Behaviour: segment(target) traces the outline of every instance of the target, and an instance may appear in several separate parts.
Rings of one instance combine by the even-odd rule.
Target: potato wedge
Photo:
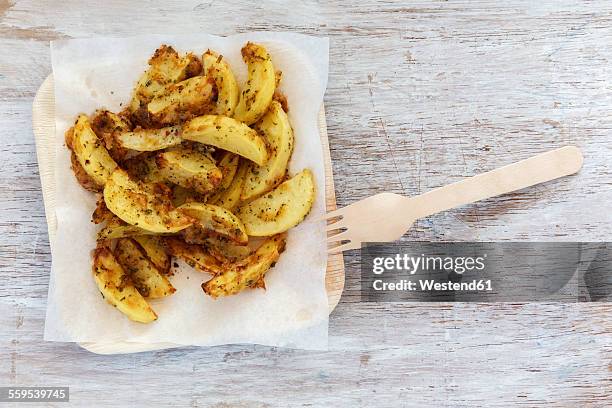
[[[189,202],[198,202],[207,203],[208,195],[198,193],[194,190],[185,188],[175,184],[172,184],[172,192],[173,196],[172,201],[175,207],[178,207],[183,204]]]
[[[170,267],[170,258],[167,253],[161,237],[150,235],[141,235],[133,237],[133,238],[140,246],[143,249],[146,256],[162,274],[168,274]]]
[[[135,288],[129,276],[118,262],[112,253],[108,248],[102,247],[94,251],[93,272],[95,281],[103,297],[112,305],[127,316],[130,320],[142,323],[148,323],[158,319],[156,314],[141,294]]]
[[[305,169],[267,194],[238,208],[236,214],[243,222],[249,236],[269,236],[286,231],[300,223],[310,211],[315,198],[315,189],[314,178],[310,170]]]
[[[204,70],[207,76],[214,79],[218,92],[216,107],[214,113],[231,117],[239,100],[240,92],[237,82],[229,65],[224,58],[213,51],[209,50],[203,54],[202,59],[204,66]]]
[[[246,160],[241,159],[237,170],[231,184],[224,190],[222,190],[209,197],[207,203],[217,205],[226,209],[232,211],[237,207],[240,202],[240,197],[248,169],[250,165]]]
[[[147,111],[152,122],[163,125],[168,124],[174,124],[210,112],[214,109],[214,99],[216,95],[213,80],[205,76],[196,76],[175,84],[169,85],[163,93],[155,96],[147,106]]]
[[[168,296],[174,293],[176,290],[169,281],[155,266],[145,255],[141,249],[135,241],[129,238],[122,238],[118,240],[114,253],[117,260],[130,277],[133,284],[141,295],[146,298],[159,298]]]
[[[108,150],[104,146],[102,142],[97,136],[92,129],[87,115],[80,114],[75,124],[72,144],[73,150],[77,157],[78,161],[85,171],[97,185],[103,186],[109,178],[111,174],[117,167],[116,163],[109,154]]]
[[[182,140],[180,136],[180,126],[171,126],[158,129],[145,129],[139,128],[132,131],[128,131],[117,134],[116,139],[119,144],[125,148],[143,152],[147,152],[160,150],[180,144]]]
[[[223,174],[208,155],[195,150],[183,148],[178,148],[160,153],[156,156],[156,163],[159,170],[159,174],[166,179],[185,188],[194,190],[199,193],[204,194],[210,192],[216,188],[222,180]]]
[[[131,177],[145,183],[161,183],[167,181],[162,175],[156,163],[156,154],[146,153],[136,157],[126,160],[122,165],[129,175]]]
[[[276,85],[276,76],[270,55],[264,47],[254,43],[248,42],[241,50],[243,61],[247,64],[248,74],[247,81],[241,93],[239,101],[234,113],[234,118],[249,125],[257,122],[266,111],[272,99]]]
[[[155,52],[149,61],[149,68],[138,80],[129,109],[133,113],[141,108],[145,108],[154,96],[164,92],[167,85],[178,82],[201,73],[202,65],[196,55],[190,53],[181,58],[177,52],[171,47],[166,45],[162,45]]]
[[[97,196],[96,207],[92,215],[92,220],[91,218],[92,223],[96,224],[100,224],[104,222],[114,222],[118,218],[107,208],[102,196]]]
[[[268,153],[264,140],[252,129],[243,123],[229,117],[217,115],[203,115],[188,121],[183,127],[182,135],[183,139],[197,142],[217,147],[234,153],[244,157],[262,166],[267,161]]]
[[[234,178],[237,171],[240,160],[239,156],[230,152],[224,152],[221,158],[218,163],[218,166],[222,173],[223,177],[220,184],[216,187],[220,190],[224,190],[228,188],[232,182]]]
[[[265,287],[263,280],[266,273],[275,263],[285,248],[286,240],[284,235],[280,234],[269,238],[252,254],[245,258],[233,264],[229,265],[229,269],[225,272],[202,284],[204,292],[214,298],[236,294],[249,287]]]
[[[97,240],[102,241],[121,238],[126,237],[133,237],[143,235],[152,235],[157,234],[149,231],[148,231],[136,226],[123,223],[124,222],[109,222],[106,226],[99,231],[97,235]]]
[[[294,142],[293,131],[289,122],[289,118],[283,109],[280,103],[272,101],[269,109],[263,117],[255,125],[259,132],[265,137],[270,155],[268,161],[262,166],[251,164],[249,171],[246,177],[245,182],[241,196],[241,201],[250,201],[270,191],[282,182],[286,174],[288,163],[292,153]]]
[[[198,271],[215,275],[225,272],[225,266],[223,262],[211,255],[205,247],[200,245],[188,244],[178,237],[165,237],[164,242],[169,251],[172,255],[181,259]]]
[[[220,206],[194,202],[182,204],[178,209],[196,220],[193,225],[184,231],[185,237],[188,242],[190,241],[189,237],[193,237],[193,241],[198,240],[204,237],[217,237],[227,239],[241,245],[246,245],[248,242],[248,237],[242,223],[234,214]]]
[[[117,169],[111,175],[104,188],[104,198],[108,209],[125,222],[152,232],[163,233],[170,233],[177,232],[192,225],[193,220],[189,217],[173,208],[170,199],[151,193],[155,186],[149,186],[131,179],[125,170]]]
[[[75,153],[71,151],[71,168],[78,182],[85,190],[93,192],[98,192],[102,191],[103,186],[99,185],[90,177],[82,166],[81,166]]]
[[[246,245],[238,245],[228,240],[210,237],[206,239],[205,244],[209,253],[220,261],[225,263],[230,262],[234,262],[246,258],[253,251]]]
[[[99,139],[103,141],[105,146],[108,151],[110,156],[116,161],[121,162],[128,156],[130,152],[116,141],[116,136],[121,133],[130,131],[130,125],[126,119],[117,114],[104,109],[101,109],[96,111],[91,119],[91,125],[92,129]]]

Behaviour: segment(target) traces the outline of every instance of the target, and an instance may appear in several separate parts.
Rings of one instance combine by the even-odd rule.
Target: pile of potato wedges
[[[204,293],[214,298],[236,294],[248,288],[265,288],[264,275],[277,262],[286,245],[286,231],[300,223],[309,213],[315,198],[315,181],[308,168],[291,175],[288,168],[294,145],[294,136],[287,112],[288,102],[278,89],[281,78],[264,46],[249,42],[240,50],[248,71],[246,82],[240,86],[224,57],[209,49],[201,57],[191,53],[181,55],[170,46],[162,45],[155,52],[133,90],[132,98],[121,113],[100,109],[90,115],[80,114],[65,135],[66,145],[71,153],[71,166],[79,184],[99,197],[91,220],[100,226],[93,258],[93,276],[104,298],[133,321],[147,323],[158,319],[148,300],[170,296],[177,291],[172,284],[174,258],[180,259],[196,270],[208,275],[202,286]]]

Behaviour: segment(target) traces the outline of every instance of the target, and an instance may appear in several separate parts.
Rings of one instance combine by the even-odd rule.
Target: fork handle
[[[575,173],[582,167],[583,159],[580,149],[573,146],[567,146],[539,154],[524,160],[435,189],[421,195],[411,198],[409,204],[412,210],[416,210],[420,218],[464,205],[518,190]]]

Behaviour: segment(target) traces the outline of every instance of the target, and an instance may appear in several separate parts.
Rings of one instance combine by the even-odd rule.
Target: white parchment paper
[[[56,205],[57,225],[56,238],[52,246],[52,270],[45,328],[45,341],[106,342],[124,341],[148,343],[168,342],[189,345],[213,345],[231,343],[252,343],[310,349],[327,348],[328,306],[324,280],[327,260],[324,240],[325,234],[321,218],[325,209],[324,168],[317,118],[327,83],[328,65],[328,39],[285,33],[246,33],[229,37],[195,34],[187,36],[151,35],[128,38],[101,38],[53,42],[51,47],[55,90],[56,118]],[[317,184],[317,198],[311,213],[303,223],[290,231],[286,249],[276,266],[266,274],[267,290],[248,290],[238,295],[214,300],[204,294],[200,285],[211,276],[197,272],[182,262],[171,280],[178,292],[168,298],[150,301],[160,319],[148,325],[131,322],[102,298],[92,277],[91,254],[99,227],[90,222],[95,205],[95,196],[78,185],[70,168],[69,152],[64,145],[64,132],[81,112],[91,114],[97,107],[118,111],[129,101],[133,86],[147,66],[147,60],[161,43],[170,44],[181,53],[191,51],[200,54],[210,48],[224,55],[229,61],[240,83],[244,83],[246,68],[240,57],[240,49],[248,41],[261,42],[269,50],[276,68],[283,71],[281,90],[288,98],[290,110],[289,114],[296,140],[290,170],[293,175],[306,166],[314,172]]]

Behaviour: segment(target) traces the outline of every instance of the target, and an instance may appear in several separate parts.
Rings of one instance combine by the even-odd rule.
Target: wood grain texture
[[[74,406],[165,406],[172,404],[195,407],[332,406],[483,406],[602,407],[611,405],[612,309],[608,304],[372,304],[360,302],[358,253],[346,254],[347,288],[330,321],[330,351],[317,353],[253,346],[191,348],[113,357],[92,355],[72,344],[43,343],[42,337],[50,258],[29,110],[35,91],[50,71],[48,40],[99,35],[120,36],[151,32],[187,33],[195,29],[221,35],[256,30],[294,31],[330,37],[330,76],[325,101],[338,204],[342,206],[380,191],[390,191],[411,195],[566,144],[579,144],[585,155],[585,166],[578,175],[419,221],[405,240],[610,240],[612,123],[610,86],[612,50],[612,3],[605,1],[412,1],[404,4],[369,0],[349,5],[342,2],[280,2],[190,1],[136,2],[112,1],[87,3],[75,1],[0,1],[0,219],[0,385],[69,384]]]

